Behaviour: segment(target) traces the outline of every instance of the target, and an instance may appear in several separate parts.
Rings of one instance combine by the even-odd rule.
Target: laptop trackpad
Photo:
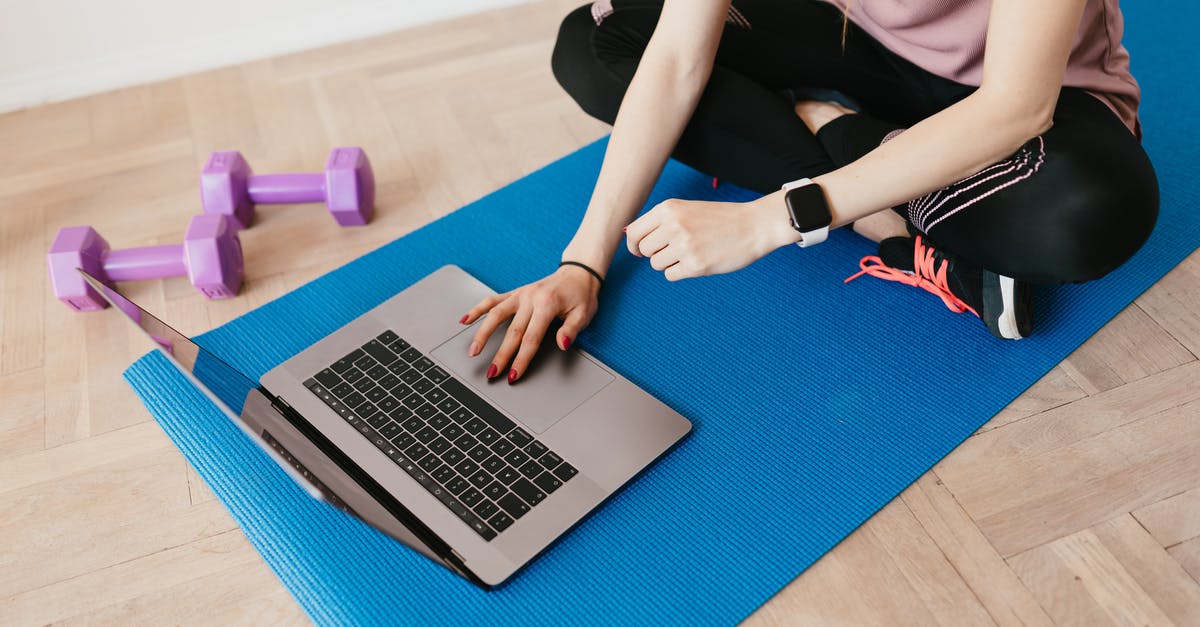
[[[555,347],[553,333],[549,334],[531,363],[527,372],[514,384],[509,385],[505,372],[488,382],[486,372],[507,331],[507,323],[495,331],[480,354],[473,358],[467,356],[467,349],[478,327],[473,324],[433,350],[432,357],[448,368],[456,376],[534,432],[541,434],[613,380],[613,376],[577,351],[562,351]]]

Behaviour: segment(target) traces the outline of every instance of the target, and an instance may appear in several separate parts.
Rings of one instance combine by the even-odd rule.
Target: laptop
[[[558,350],[548,339],[523,377],[511,385],[502,377],[489,381],[484,374],[508,327],[500,326],[477,358],[466,356],[478,322],[463,328],[458,317],[494,291],[457,266],[447,264],[254,380],[154,317],[111,287],[80,270],[91,287],[147,334],[179,370],[310,494],[356,517],[486,590],[504,583],[689,433],[692,423],[582,349]]]

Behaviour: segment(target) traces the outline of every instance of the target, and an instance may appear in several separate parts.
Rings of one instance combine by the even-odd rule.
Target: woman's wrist
[[[766,249],[764,255],[780,247],[799,241],[799,233],[792,227],[783,198],[783,191],[777,191],[750,202],[760,239]]]

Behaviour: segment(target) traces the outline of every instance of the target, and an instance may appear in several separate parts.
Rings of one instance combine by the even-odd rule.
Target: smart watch
[[[832,216],[825,196],[821,187],[807,177],[783,184],[782,188],[785,192],[784,197],[792,227],[800,233],[800,241],[795,243],[802,248],[822,243],[827,238],[832,220]]]

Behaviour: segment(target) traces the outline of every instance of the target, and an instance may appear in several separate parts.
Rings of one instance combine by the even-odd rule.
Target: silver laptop
[[[689,421],[578,347],[562,352],[547,342],[522,378],[510,385],[502,377],[489,382],[484,374],[505,333],[506,325],[498,329],[476,359],[466,355],[476,329],[458,324],[460,314],[494,292],[458,267],[446,265],[266,373],[257,383],[86,273],[88,284],[143,330],[185,375],[311,494],[355,516],[485,589],[502,584],[691,431]]]

